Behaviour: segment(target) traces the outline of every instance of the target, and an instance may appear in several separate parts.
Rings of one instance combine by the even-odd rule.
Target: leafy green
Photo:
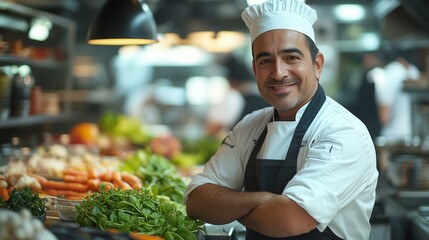
[[[198,164],[203,164],[209,161],[209,160],[215,153],[218,149],[221,144],[221,140],[215,137],[207,135],[206,135],[196,139],[182,139],[183,151],[185,153],[191,154],[190,153],[197,155],[200,159],[200,163],[199,161]]]
[[[151,137],[144,128],[144,127],[139,120],[123,114],[118,114],[109,112],[102,115],[99,124],[102,131],[113,137],[120,138],[124,138],[137,145],[143,145],[149,142]]]
[[[85,198],[81,204],[76,206],[77,215],[75,220],[80,226],[104,230],[115,229],[121,232],[135,232],[145,234],[161,236],[168,240],[184,239],[189,240],[197,239],[197,231],[204,228],[203,222],[189,218],[185,213],[184,206],[171,201],[167,198],[158,196],[154,193],[154,189],[147,188],[143,188],[139,190],[123,190],[117,189],[103,190],[93,193]]]
[[[139,150],[125,159],[124,160],[120,170],[132,173],[142,179],[143,185],[146,187],[155,187],[158,191],[158,195],[168,196],[173,201],[179,203],[183,203],[183,196],[186,189],[186,184],[184,180],[177,172],[177,170],[173,163],[172,163],[164,157],[159,155],[153,154],[148,150]]]
[[[25,187],[21,189],[15,189],[11,192],[10,197],[8,201],[0,200],[0,208],[4,208],[16,211],[20,211],[22,209],[28,209],[33,216],[41,216],[46,214],[46,199],[41,199],[36,191],[34,193],[30,187]]]

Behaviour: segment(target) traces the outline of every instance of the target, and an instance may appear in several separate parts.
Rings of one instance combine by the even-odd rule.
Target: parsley
[[[0,200],[0,208],[11,209],[9,210],[19,211],[22,209],[28,209],[33,216],[43,216],[46,212],[46,199],[41,199],[36,191],[34,193],[30,187],[25,187],[21,189],[15,189],[11,192],[10,197],[7,201]]]

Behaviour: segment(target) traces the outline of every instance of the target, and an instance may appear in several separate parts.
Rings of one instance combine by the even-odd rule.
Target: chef
[[[215,154],[205,166],[203,172],[193,176],[184,196],[188,215],[212,224],[225,224],[236,220],[246,226],[246,240],[290,239],[322,240],[331,239],[365,240],[369,238],[371,228],[369,221],[375,201],[375,192],[378,176],[374,145],[365,125],[341,105],[326,95],[319,81],[325,59],[316,46],[313,25],[317,18],[316,11],[300,0],[269,0],[261,4],[249,6],[242,12],[242,18],[249,29],[252,43],[253,69],[260,94],[272,107],[263,108],[245,116],[231,131]]]

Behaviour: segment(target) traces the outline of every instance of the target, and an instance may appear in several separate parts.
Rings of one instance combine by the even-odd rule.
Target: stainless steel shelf
[[[10,128],[34,126],[37,125],[49,123],[56,123],[71,120],[73,115],[69,114],[62,114],[57,116],[43,115],[36,115],[27,117],[17,118],[13,118],[5,120],[1,120],[0,123],[0,129],[6,129]]]

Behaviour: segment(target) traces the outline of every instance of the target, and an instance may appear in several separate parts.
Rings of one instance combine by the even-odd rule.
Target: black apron
[[[256,159],[267,133],[267,126],[259,137],[251,154],[246,167],[244,182],[245,191],[266,191],[278,194],[282,193],[286,185],[296,173],[297,159],[303,137],[308,128],[324,103],[326,98],[323,88],[319,85],[314,97],[307,107],[302,116],[295,131],[290,145],[284,161],[280,160],[260,159]],[[246,230],[246,240],[260,240],[281,239],[304,240],[342,240],[338,237],[328,228],[322,233],[317,228],[308,233],[298,236],[282,238],[274,238],[262,235],[248,228]]]

